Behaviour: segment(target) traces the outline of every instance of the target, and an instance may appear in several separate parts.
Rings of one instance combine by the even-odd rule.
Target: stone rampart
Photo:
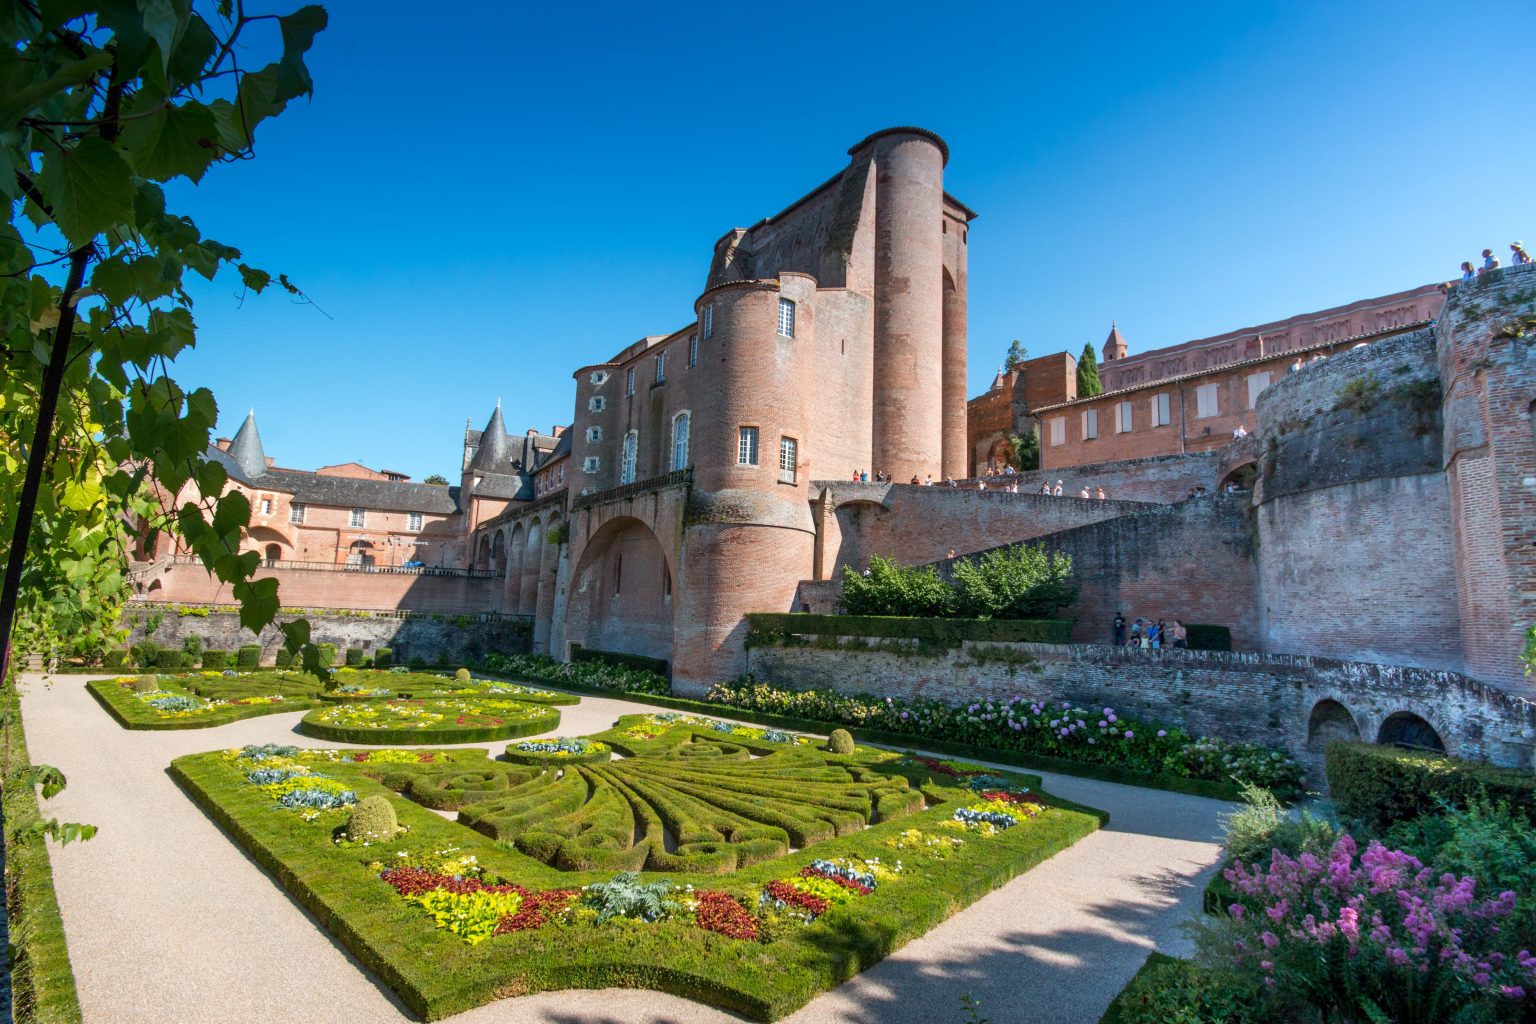
[[[396,665],[419,656],[429,663],[467,663],[491,653],[525,653],[530,649],[531,618],[493,615],[457,615],[434,613],[372,614],[363,611],[306,609],[279,615],[280,622],[302,617],[310,623],[312,642],[335,644],[339,664],[344,650],[360,646],[369,658],[381,647],[391,648]],[[275,625],[265,628],[257,638],[240,625],[238,612],[197,607],[134,603],[125,608],[123,625],[130,630],[129,645],[148,639],[164,647],[180,648],[188,635],[201,637],[204,647],[232,651],[254,642],[262,646],[262,665],[272,665],[284,639]]]
[[[1147,651],[1109,646],[966,642],[948,650],[918,652],[918,642],[848,638],[810,638],[796,646],[755,646],[749,650],[749,670],[758,680],[795,689],[819,689],[961,703],[1021,696],[1099,706],[1181,727],[1194,734],[1285,746],[1305,762],[1313,783],[1320,784],[1322,747],[1329,739],[1354,737],[1377,742],[1387,721],[1413,715],[1433,728],[1450,754],[1507,766],[1531,767],[1536,745],[1536,704],[1459,674],[1310,657],[1178,650]]]

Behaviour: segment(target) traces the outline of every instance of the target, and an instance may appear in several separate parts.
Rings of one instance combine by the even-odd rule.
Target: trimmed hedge
[[[809,635],[826,636],[852,636],[932,640],[954,645],[967,641],[1067,644],[1071,642],[1072,620],[961,619],[916,617],[835,615],[799,613],[752,613],[747,615],[749,627],[747,645],[783,646],[806,642],[797,638]]]
[[[237,651],[236,662],[238,667],[244,669],[254,669],[259,667],[262,648],[258,645],[242,645]]]
[[[335,665],[337,649],[336,645],[328,643],[322,643],[317,645],[318,651],[318,659],[321,666],[327,668]]]
[[[593,662],[646,671],[665,676],[668,670],[667,660],[619,652],[612,652],[573,646],[571,653],[571,662]]]
[[[132,730],[182,730],[208,728],[239,720],[271,714],[299,711],[317,706],[318,701],[302,697],[289,697],[286,693],[281,703],[238,705],[232,704],[193,716],[182,718],[164,717],[135,696],[130,689],[110,679],[87,680],[86,687],[92,695],[122,727]],[[162,687],[174,692],[188,692],[190,688],[161,683]]]
[[[376,650],[374,661],[374,667],[380,669],[389,668],[393,666],[393,652],[391,648],[386,647],[382,647]]]
[[[228,666],[229,652],[217,649],[208,649],[203,652],[201,663],[204,670],[223,670]]]
[[[1374,832],[1435,809],[1437,799],[1457,808],[1465,807],[1474,797],[1485,796],[1495,803],[1507,802],[1511,810],[1536,821],[1536,776],[1518,769],[1503,768],[1422,751],[1407,750],[1395,747],[1342,741],[1328,744],[1325,755],[1326,774],[1334,802],[1341,817],[1363,823]]]
[[[186,655],[183,651],[166,648],[156,650],[153,657],[153,667],[158,671],[169,671],[174,672],[183,670],[187,663]]]
[[[1194,650],[1219,651],[1229,652],[1233,649],[1230,630],[1227,626],[1209,624],[1185,623],[1187,633],[1186,642],[1188,648]]]
[[[102,657],[102,664],[104,668],[113,671],[118,671],[122,669],[130,656],[130,652],[126,649],[113,649],[105,652]]]
[[[526,720],[508,721],[498,726],[475,726],[439,725],[422,728],[406,727],[371,729],[328,724],[314,719],[321,711],[312,711],[300,720],[296,728],[302,734],[332,742],[380,746],[471,743],[524,737],[558,729],[561,713],[550,705],[524,705],[536,713]]]
[[[43,819],[34,787],[7,778],[0,794],[0,815],[4,821],[4,852],[7,887],[6,909],[11,947],[10,982],[12,1019],[37,1024],[80,1024],[82,1018],[53,879],[46,841],[40,836],[22,838],[31,827]],[[19,702],[12,696],[7,701],[10,718],[11,762],[7,768],[13,773],[30,765]]]
[[[362,648],[358,647],[348,647],[345,653],[345,665],[349,667],[361,667],[364,660],[364,652]]]
[[[275,654],[275,667],[279,669],[285,669],[291,667],[293,660],[293,653],[285,647],[280,647]]]
[[[508,745],[505,751],[505,759],[515,764],[557,767],[580,764],[591,764],[607,762],[612,759],[613,750],[605,745],[604,749],[578,754],[561,754],[550,752],[533,752],[520,750],[515,743]]]

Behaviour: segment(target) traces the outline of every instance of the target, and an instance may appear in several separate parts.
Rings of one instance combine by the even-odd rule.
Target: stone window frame
[[[798,439],[787,436],[781,436],[779,451],[779,483],[797,484],[798,450]]]
[[[689,341],[687,366],[690,368],[696,366],[698,357],[698,347],[699,337],[697,332],[690,335]]]
[[[594,370],[590,376],[590,383],[594,386],[600,386],[606,383],[609,376],[607,370]]]
[[[635,392],[635,371],[633,367],[629,367],[626,372],[626,397],[632,397]]]
[[[304,525],[307,507],[304,503],[295,502],[290,505],[288,520],[290,524]]]
[[[669,446],[669,471],[677,471],[687,468],[690,455],[691,411],[684,408],[672,416]]]
[[[620,485],[635,483],[638,454],[638,429],[632,429],[625,434],[621,449]]]
[[[600,471],[600,457],[596,456],[586,456],[583,461],[583,472],[590,474],[594,474]]]
[[[349,519],[349,528],[366,528],[366,508],[355,507],[350,510]]]
[[[796,303],[792,300],[780,296],[778,303],[778,325],[777,332],[780,337],[795,338]]]
[[[740,425],[738,429],[737,466],[755,468],[760,465],[760,429],[754,425]]]
[[[423,527],[423,514],[418,511],[408,512],[407,523],[407,530],[413,532],[420,532]]]
[[[594,425],[587,428],[586,435],[586,439],[587,443],[599,443],[603,440],[602,427]]]
[[[593,395],[589,400],[588,409],[592,412],[603,412],[606,408],[606,400],[604,396],[598,395]]]
[[[656,355],[654,384],[661,384],[665,382],[666,378],[665,365],[667,352],[661,352]]]
[[[714,325],[714,304],[713,301],[705,305],[702,311],[702,332],[704,339],[708,340],[713,337]]]
[[[269,496],[264,496],[260,498],[261,515],[266,516],[271,516],[273,512],[273,508],[274,504],[273,499]]]

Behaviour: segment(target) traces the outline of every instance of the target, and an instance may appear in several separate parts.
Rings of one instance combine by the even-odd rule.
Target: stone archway
[[[670,662],[673,655],[674,604],[668,596],[669,581],[675,576],[665,550],[653,531],[642,520],[620,516],[603,525],[586,544],[571,579],[566,609],[566,643],[589,649],[641,655]]]
[[[482,535],[479,541],[473,567],[477,569],[484,569],[489,567],[491,558],[491,540],[488,536]]]
[[[1407,711],[1398,711],[1387,717],[1383,722],[1378,732],[1377,743],[1410,749],[1446,753],[1447,748],[1440,732],[1426,720],[1418,715]]]
[[[880,521],[888,510],[882,502],[867,500],[853,500],[838,504],[834,513],[839,532],[839,545],[832,563],[831,579],[841,578],[843,566],[850,566],[856,571],[861,571],[868,567],[870,555],[879,553],[879,537]]]
[[[977,476],[984,474],[988,468],[1000,473],[1010,462],[1012,451],[1008,439],[1004,437],[995,441],[988,451],[986,464],[975,467]]]
[[[504,534],[498,530],[493,536],[489,558],[489,568],[495,571],[501,571],[505,564],[506,551]]]
[[[1316,702],[1309,716],[1307,731],[1307,746],[1309,750],[1322,751],[1330,741],[1358,741],[1360,737],[1359,727],[1354,717],[1345,705],[1330,697]]]

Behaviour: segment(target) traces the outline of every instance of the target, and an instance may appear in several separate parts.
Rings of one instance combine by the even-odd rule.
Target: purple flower
[[[1167,731],[1161,729],[1156,732],[1157,738],[1163,738],[1167,736]]]
[[[1130,730],[1126,730],[1124,733],[1124,737],[1126,740],[1130,740],[1134,738],[1134,732]]]
[[[1505,985],[1500,988],[1501,994],[1512,999],[1525,999],[1526,991],[1522,986],[1516,985]]]

